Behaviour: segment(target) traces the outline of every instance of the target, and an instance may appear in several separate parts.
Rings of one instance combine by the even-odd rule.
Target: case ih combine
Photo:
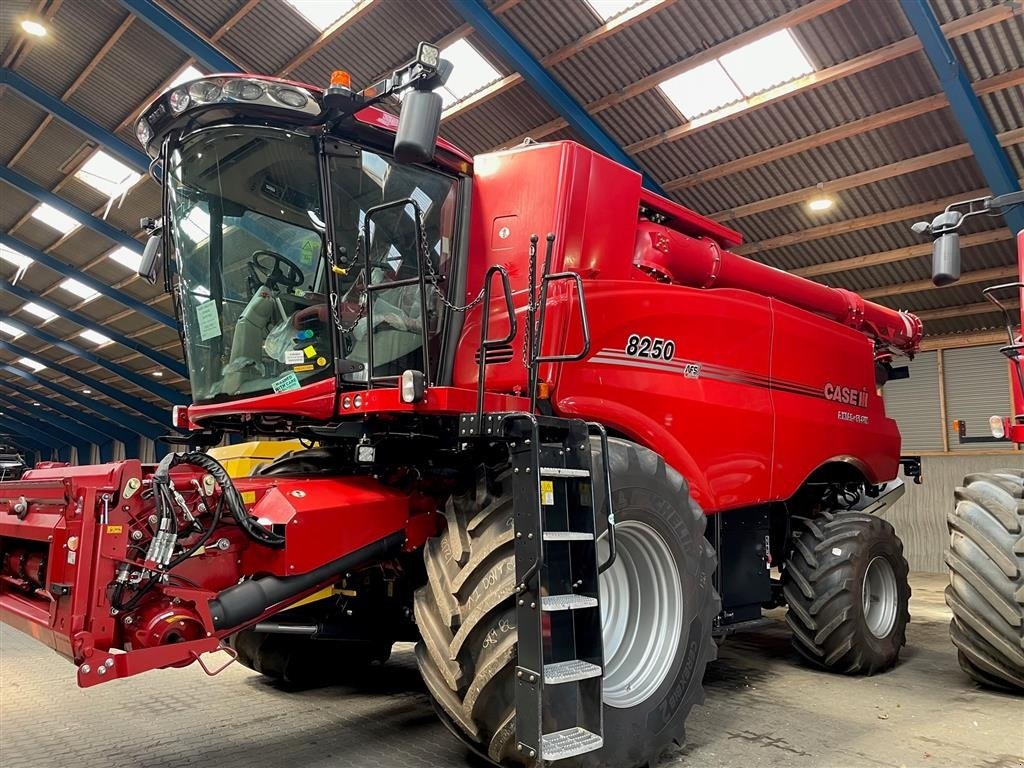
[[[950,571],[950,585],[946,591],[946,601],[953,613],[950,631],[963,670],[982,685],[1024,693],[1024,469],[1019,467],[966,475],[963,486],[956,489],[956,505],[947,518],[951,539],[946,561]],[[1012,415],[995,415],[990,418],[991,440],[1024,444],[1024,313],[1024,230],[1017,233],[1019,281],[985,288],[983,295],[1002,311],[1009,343],[999,350],[1008,358],[1012,391]],[[980,214],[999,215],[1013,206],[1024,205],[1024,191],[952,204],[931,222],[916,223],[913,231],[933,236],[933,278],[937,285],[948,285],[960,279],[959,229],[967,219]],[[1015,319],[1009,299],[1017,297],[1019,316]],[[963,441],[967,426],[958,419],[959,434]],[[988,442],[988,438],[967,440]]]
[[[96,466],[38,468],[0,487],[0,610],[4,619],[73,661],[83,688],[164,667],[204,664],[217,649],[266,674],[287,680],[386,659],[395,640],[416,639],[419,665],[440,717],[469,745],[499,764],[530,765],[567,759],[571,765],[628,768],[645,764],[681,735],[718,635],[761,623],[763,608],[786,604],[795,647],[818,668],[867,675],[893,666],[904,643],[909,591],[901,544],[890,525],[873,514],[900,497],[900,436],[880,397],[896,354],[913,355],[922,334],[918,319],[736,256],[739,234],[641,188],[640,175],[572,142],[541,144],[470,158],[437,137],[442,102],[434,91],[451,69],[424,43],[415,61],[371,88],[355,93],[340,72],[325,91],[269,78],[218,74],[175,88],[149,105],[138,124],[138,137],[162,170],[163,208],[143,268],[152,277],[161,263],[180,318],[195,404],[173,415],[188,447],[153,466],[131,460]],[[252,473],[224,466],[205,450],[230,433],[264,440],[260,449],[275,452],[274,438],[299,438],[307,447],[285,453]],[[399,120],[372,105],[399,90],[405,93]]]

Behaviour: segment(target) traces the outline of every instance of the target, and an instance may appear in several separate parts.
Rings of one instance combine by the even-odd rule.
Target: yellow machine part
[[[232,445],[221,446],[209,449],[207,453],[221,463],[231,478],[250,477],[261,467],[279,458],[286,453],[305,449],[299,440],[285,440],[283,441],[253,441]]]

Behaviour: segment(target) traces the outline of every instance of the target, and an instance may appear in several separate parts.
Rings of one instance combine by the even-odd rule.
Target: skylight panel
[[[107,254],[108,258],[136,273],[141,265],[141,255],[130,249],[122,246]]]
[[[499,73],[465,38],[461,38],[441,51],[441,57],[451,62],[454,68],[446,85],[438,89],[442,99],[443,106],[447,108],[499,79]]]
[[[102,334],[92,330],[85,330],[78,334],[80,337],[98,346],[103,346],[112,343],[112,339]]]
[[[661,83],[659,87],[686,118],[690,120],[742,99],[743,95],[716,59],[681,73]]]
[[[358,5],[358,0],[288,0],[286,1],[321,33]]]
[[[799,46],[789,29],[783,29],[722,56],[719,61],[724,69],[746,96],[751,96],[815,71],[813,66]]]
[[[108,197],[114,197],[133,186],[142,176],[117,159],[101,150],[97,150],[74,175],[78,179],[92,187]]]
[[[20,338],[25,333],[14,326],[4,321],[0,321],[0,331],[14,339]]]
[[[190,65],[181,70],[168,86],[168,90],[184,83],[204,77],[204,74],[195,67]]]
[[[185,234],[194,242],[198,244],[209,237],[210,227],[210,217],[208,213],[198,206],[195,206],[181,222],[181,227]]]
[[[604,21],[608,21],[618,16],[638,4],[641,0],[584,0]]]
[[[68,234],[76,229],[80,226],[75,220],[46,203],[41,203],[31,211],[31,216],[36,219],[64,235]]]
[[[23,310],[39,318],[45,323],[57,317],[56,313],[34,302],[28,302],[23,305]]]
[[[23,357],[17,360],[18,363],[25,367],[30,369],[35,372],[39,372],[47,367],[45,365],[31,358]]]
[[[13,265],[20,271],[27,269],[32,263],[32,259],[5,245],[0,244],[0,259],[8,263]]]
[[[74,295],[83,300],[88,301],[93,299],[100,294],[87,285],[73,278],[67,278],[59,284],[62,289]]]

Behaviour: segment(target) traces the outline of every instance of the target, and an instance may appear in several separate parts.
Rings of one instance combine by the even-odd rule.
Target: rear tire
[[[951,539],[950,550],[945,559],[950,570],[950,583],[945,592],[946,602],[953,613],[950,629],[951,638],[958,651],[959,666],[981,685],[1024,694],[1024,471],[1007,469],[969,475],[955,492],[956,508],[947,518]]]
[[[908,564],[904,558],[902,544],[890,523],[872,515],[849,511],[822,512],[814,518],[794,518],[794,532],[791,551],[783,572],[783,593],[788,604],[787,621],[791,629],[793,647],[813,666],[838,673],[870,675],[887,670],[896,664],[901,648],[906,643],[905,628],[910,619],[908,608],[910,593]]]
[[[428,542],[424,552],[429,583],[415,594],[415,615],[423,638],[416,651],[423,679],[443,717],[475,751],[505,765],[531,765],[516,749],[513,675],[517,657],[516,615],[513,600],[515,574],[511,488],[508,469],[482,471],[476,490],[452,498],[446,508],[447,532]],[[670,551],[679,575],[682,598],[679,604],[679,635],[660,681],[642,673],[635,679],[651,691],[639,702],[618,698],[623,707],[604,706],[604,748],[558,764],[580,768],[635,768],[656,759],[671,742],[683,743],[684,722],[693,705],[703,702],[702,678],[707,662],[715,657],[716,648],[711,638],[712,623],[720,605],[711,583],[716,556],[703,535],[706,520],[700,508],[690,499],[685,481],[656,454],[623,440],[611,440],[609,456],[616,523],[632,524],[634,537],[647,529]],[[611,582],[602,578],[602,604],[608,607],[605,592]],[[630,680],[620,662],[614,675]],[[612,620],[605,616],[605,635],[608,639]],[[617,609],[624,610],[629,601],[620,596]],[[620,641],[621,658],[632,658]],[[599,460],[595,457],[595,477],[599,477]]]
[[[298,688],[342,682],[357,676],[373,664],[386,662],[390,656],[391,644],[384,641],[341,641],[318,639],[310,637],[243,630],[232,636],[229,642],[237,654],[237,659],[242,665],[271,679]]]

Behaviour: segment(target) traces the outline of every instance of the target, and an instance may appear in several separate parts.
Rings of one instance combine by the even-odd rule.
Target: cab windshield
[[[301,133],[270,128],[229,126],[207,129],[185,139],[168,160],[168,217],[178,275],[178,298],[194,401],[200,403],[293,390],[334,374],[336,362],[345,382],[366,382],[369,345],[373,336],[373,376],[397,375],[409,367],[423,370],[426,355],[433,355],[439,327],[436,294],[432,289],[423,303],[419,287],[402,280],[418,275],[421,253],[430,253],[430,270],[443,277],[449,257],[455,189],[454,180],[434,172],[397,165],[391,158],[345,145],[328,156],[333,217],[324,212],[316,140]],[[416,217],[409,206],[374,212],[374,207],[403,198],[416,199],[423,217]],[[331,260],[327,259],[326,221],[333,219],[336,240]],[[359,237],[369,215],[370,240],[364,244]],[[379,287],[367,293],[367,283]]]

